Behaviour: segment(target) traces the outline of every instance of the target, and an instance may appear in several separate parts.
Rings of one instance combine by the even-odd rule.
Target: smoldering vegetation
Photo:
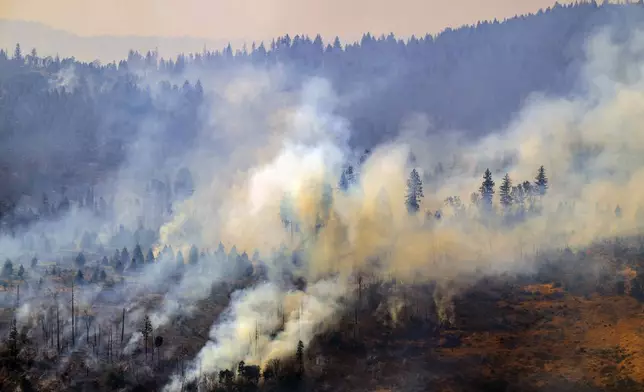
[[[119,64],[101,65],[27,55],[0,56],[3,154],[2,266],[2,327],[6,336],[0,385],[8,390],[322,390],[344,376],[332,373],[328,358],[363,357],[373,380],[386,375],[374,367],[381,352],[393,363],[410,357],[401,341],[420,338],[427,350],[460,345],[460,332],[527,328],[539,321],[526,311],[504,324],[487,318],[501,299],[518,308],[526,285],[552,284],[570,296],[627,295],[641,300],[644,284],[639,257],[641,253],[643,151],[641,124],[643,32],[635,28],[642,6],[580,4],[499,23],[486,23],[408,42],[366,36],[360,44],[323,48],[319,39],[284,37],[270,46],[232,53],[232,49],[165,60],[133,53]],[[397,369],[399,388],[421,389],[437,381],[405,378],[419,369]],[[532,47],[531,33],[552,39],[566,33],[569,47]],[[458,370],[434,356],[427,372],[452,374]],[[533,74],[531,58],[553,52],[553,59]],[[477,40],[488,43],[489,53],[478,50]],[[508,75],[526,75],[517,85]],[[462,388],[482,389],[461,379]],[[488,61],[473,64],[467,56]],[[514,39],[525,52],[517,55]]]

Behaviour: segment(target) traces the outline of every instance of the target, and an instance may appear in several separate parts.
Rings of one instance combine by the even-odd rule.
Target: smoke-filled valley
[[[539,13],[408,40],[366,35],[360,43],[323,45],[321,37],[283,37],[269,44],[161,59],[154,53],[132,53],[118,64],[81,63],[73,59],[43,58],[17,45],[13,55],[0,51],[0,256],[4,262],[0,272],[1,390],[240,391],[371,391],[642,390],[644,383],[640,302],[644,300],[644,192],[644,136],[638,127],[644,120],[644,50],[644,8],[642,4],[557,6]]]

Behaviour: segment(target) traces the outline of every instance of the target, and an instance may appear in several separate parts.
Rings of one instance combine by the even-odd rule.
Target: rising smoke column
[[[421,155],[441,147],[428,145],[423,137],[378,146],[361,169],[359,186],[347,193],[334,192],[330,216],[320,234],[306,244],[306,266],[297,272],[310,280],[306,291],[290,294],[275,281],[237,293],[229,311],[211,330],[211,342],[197,356],[204,372],[226,368],[241,360],[258,364],[293,352],[298,338],[307,343],[318,327],[331,325],[342,308],[343,298],[352,294],[348,288],[351,272],[366,269],[372,274],[407,280],[444,281],[471,283],[479,270],[484,273],[523,272],[532,270],[532,252],[570,246],[581,247],[603,237],[632,234],[638,230],[644,172],[644,137],[639,128],[644,119],[644,82],[641,77],[644,34],[638,31],[625,43],[612,43],[609,32],[602,32],[588,42],[588,62],[581,79],[582,93],[564,98],[534,96],[505,130],[454,148],[454,162],[444,181],[426,183],[424,207],[442,206],[445,197],[459,195],[463,201],[480,185],[482,172],[491,167],[498,185],[505,171],[516,181],[531,180],[541,164],[549,170],[551,189],[537,201],[542,212],[531,218],[507,227],[495,219],[484,219],[473,206],[467,210],[468,219],[459,219],[446,207],[444,220],[427,225],[422,216],[409,216],[404,207],[405,181],[411,167],[408,154]],[[241,244],[240,249],[267,248],[288,241],[278,216],[280,203],[288,193],[301,227],[300,239],[314,226],[313,220],[320,212],[320,190],[327,184],[335,184],[343,162],[347,157],[346,148],[337,138],[317,137],[334,133],[334,124],[344,124],[330,115],[329,106],[309,104],[306,98],[286,116],[290,131],[276,155],[252,169],[225,204],[230,214],[220,216],[219,235],[230,243]],[[287,328],[275,342],[264,334],[253,350],[250,341],[235,350],[233,342],[260,323],[264,332],[275,326],[275,317],[264,309],[263,297],[282,302],[294,295],[302,298],[300,308],[312,303],[310,311],[292,311],[287,325],[299,324],[300,314],[306,314],[309,334],[299,335]],[[317,82],[304,88],[304,92],[319,91]],[[612,211],[619,204],[624,212],[618,219]],[[381,260],[377,267],[369,263],[375,256]],[[197,377],[197,365],[187,378]],[[431,153],[424,161],[432,163]]]

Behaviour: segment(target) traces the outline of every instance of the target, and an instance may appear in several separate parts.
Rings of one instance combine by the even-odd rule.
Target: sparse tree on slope
[[[120,257],[121,264],[125,267],[126,266],[127,266],[130,261],[130,256],[128,251],[126,247],[124,247],[121,252]]]
[[[492,205],[493,197],[495,192],[494,190],[495,182],[493,181],[491,171],[487,168],[483,177],[484,181],[482,183],[481,188],[480,186],[479,191],[481,198],[481,202],[482,206],[486,209],[491,209]]]
[[[137,244],[134,249],[132,257],[133,257],[133,267],[136,268],[143,266],[144,262],[144,257],[141,246]]]
[[[193,265],[195,265],[198,263],[199,259],[199,253],[197,247],[194,245],[192,245],[192,246],[189,253],[189,263]]]
[[[75,263],[78,268],[83,268],[86,262],[86,259],[83,253],[84,252],[80,252],[75,259]]]
[[[512,183],[508,173],[507,172],[503,178],[502,183],[499,189],[500,202],[504,209],[509,210],[512,205],[512,198],[511,194],[512,188]]]
[[[405,202],[407,209],[410,214],[414,214],[418,212],[420,208],[420,204],[424,196],[423,189],[423,185],[418,172],[416,169],[413,169],[410,174],[409,178],[407,181],[407,191],[406,195]]]
[[[144,343],[144,347],[146,360],[147,360],[147,354],[148,340],[150,336],[152,333],[152,326],[151,321],[148,315],[145,315],[144,318],[142,326],[140,331],[143,336]]]
[[[343,171],[340,178],[339,183],[339,187],[342,191],[346,191],[354,185],[356,181],[356,177],[354,171],[353,165],[348,165]]]
[[[302,341],[300,340],[298,343],[296,353],[296,359],[298,367],[298,374],[301,376],[304,372],[304,346]]]
[[[19,336],[17,328],[17,324],[14,318],[12,321],[8,339],[8,343],[10,354],[13,358],[17,358],[19,351]]]
[[[17,274],[17,278],[21,280],[23,280],[25,277],[25,270],[22,264],[19,267]]]
[[[151,264],[155,262],[155,259],[154,254],[152,249],[150,248],[147,254],[146,259],[146,263]]]
[[[539,196],[543,196],[547,193],[548,187],[548,179],[545,172],[544,166],[543,165],[538,169],[538,173],[535,179],[535,185],[536,191]]]

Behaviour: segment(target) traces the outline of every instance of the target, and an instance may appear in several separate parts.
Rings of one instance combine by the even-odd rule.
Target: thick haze
[[[236,43],[268,40],[284,34],[321,34],[327,41],[336,36],[348,41],[358,40],[366,31],[378,35],[393,32],[398,36],[434,34],[446,28],[475,23],[480,20],[502,19],[552,6],[554,2],[550,0],[440,0],[368,1],[364,0],[342,1],[312,1],[278,0],[266,2],[255,2],[247,0],[188,0],[181,2],[165,0],[117,0],[109,2],[90,0],[63,0],[55,2],[40,0],[0,0],[0,19],[33,21],[80,36],[112,36],[187,37],[198,38],[200,42],[183,42],[183,51],[198,51],[205,45],[210,47],[229,41]],[[105,62],[118,53],[107,45],[108,52],[99,53],[79,43],[75,57],[87,59],[97,55]],[[133,42],[137,49],[145,50],[160,46],[163,52],[174,55],[178,50],[177,43],[157,42]],[[8,40],[23,40],[31,38],[23,31],[15,33],[0,24],[0,45],[9,46]],[[63,43],[54,41],[45,46],[41,37],[38,47],[42,52],[53,49],[70,53],[75,48],[65,48]],[[26,48],[33,46],[26,41]],[[566,0],[560,4],[573,2]]]
[[[391,101],[380,100],[367,88],[377,84],[416,85],[423,78],[395,79],[397,68],[357,81],[349,68],[338,68],[335,79],[331,60],[325,63],[325,71],[296,66],[304,55],[234,63],[225,67],[174,66],[168,75],[133,57],[131,64],[85,78],[79,64],[60,69],[50,81],[48,99],[67,96],[64,89],[108,92],[108,72],[136,73],[141,91],[117,78],[113,85],[125,90],[123,102],[142,101],[133,111],[114,104],[114,95],[99,96],[96,112],[101,136],[133,129],[122,150],[124,158],[108,177],[96,179],[96,188],[115,198],[111,215],[91,218],[79,208],[28,228],[33,238],[49,232],[56,242],[52,253],[100,248],[76,243],[83,229],[98,233],[97,243],[106,249],[119,247],[110,240],[119,224],[135,230],[139,216],[159,235],[152,242],[158,262],[132,268],[131,275],[109,293],[128,309],[129,348],[138,343],[137,324],[147,311],[156,330],[167,327],[178,315],[191,314],[216,284],[233,280],[235,267],[249,265],[248,255],[258,250],[266,268],[266,279],[231,293],[229,307],[212,323],[208,339],[187,371],[188,380],[235,365],[239,361],[262,365],[271,359],[291,356],[300,340],[307,347],[316,335],[332,327],[355,298],[355,275],[381,280],[436,282],[445,298],[487,274],[532,272],[535,253],[570,246],[582,248],[607,237],[635,234],[641,229],[644,140],[640,126],[644,120],[644,32],[616,23],[583,36],[583,54],[573,60],[583,64],[573,78],[578,89],[561,95],[525,90],[518,108],[503,125],[474,139],[438,125],[431,133],[431,116],[446,115],[442,105],[422,111],[411,93]],[[222,38],[219,32],[275,35],[306,27],[304,33],[349,36],[367,31],[421,34],[432,29],[432,17],[452,25],[472,21],[498,8],[515,15],[508,2],[485,2],[485,11],[474,2],[426,5],[400,6],[356,7],[357,12],[326,4],[329,10],[309,19],[301,3],[252,9],[264,19],[245,18],[239,2],[224,18],[216,10],[189,4],[170,15],[165,2],[140,3],[119,9],[113,1],[108,9],[77,7],[72,14],[63,12],[72,5],[60,4],[30,18],[68,27],[83,34],[125,34],[204,34],[207,24],[212,27],[209,37]],[[476,63],[478,74],[469,69],[448,79],[447,87],[459,86],[480,99],[472,102],[451,98],[447,88],[434,88],[440,101],[474,107],[514,86],[507,77],[495,86],[483,87],[487,73],[499,68],[489,54],[490,64],[447,59],[446,66]],[[519,198],[513,207],[499,205],[499,185],[506,172],[516,184],[533,180],[540,165],[547,168],[551,186],[546,195],[530,194],[530,201]],[[183,167],[193,174],[189,192],[171,203],[155,204],[148,180],[157,179],[164,189]],[[363,115],[379,125],[371,136],[372,153],[362,164],[351,140],[359,132],[354,120],[358,100],[373,110]],[[424,180],[424,196],[418,215],[410,215],[404,203],[407,179],[414,168]],[[479,188],[485,168],[492,169],[497,191],[491,211],[468,199]],[[14,236],[0,236],[0,255],[15,257],[27,247]],[[339,178],[347,162],[355,165],[358,179],[348,190],[338,189]],[[221,242],[230,254],[205,255],[184,267],[184,255],[217,248]],[[102,289],[86,285],[77,296],[84,307],[92,305]],[[149,292],[162,293],[162,304],[150,310],[141,302]],[[378,113],[387,111],[396,133],[384,138],[387,128],[378,123]],[[39,301],[23,300],[19,321],[24,324]],[[97,308],[96,321],[114,324],[114,310]],[[70,136],[64,152],[84,146],[83,132]],[[180,261],[160,252],[167,245],[183,253]],[[7,9],[10,17],[28,18],[19,12],[29,1]],[[528,67],[512,55],[505,71]],[[25,61],[17,55],[8,70],[24,69]],[[462,13],[472,20],[450,22],[450,12]],[[401,68],[406,64],[397,53],[385,58]],[[428,55],[409,60],[409,67],[437,57]],[[177,375],[168,385],[168,391],[178,390],[182,380]],[[404,13],[422,16],[397,26]],[[180,90],[158,82],[166,78],[182,85]],[[458,196],[464,205],[446,205],[446,198]],[[135,26],[138,30],[107,30],[107,26]],[[19,146],[24,145],[17,136],[8,133],[7,140]],[[325,52],[328,59],[357,52]],[[102,26],[93,14],[116,20]],[[642,10],[628,14],[638,21],[644,20]],[[365,16],[350,27],[351,13]],[[364,54],[365,64],[380,56]],[[352,81],[351,89],[342,89],[345,79]],[[543,78],[557,79],[558,74],[543,73]],[[442,219],[433,219],[436,210],[442,210]],[[477,42],[469,41],[469,53],[473,52]],[[399,116],[390,113],[400,104]],[[297,278],[307,283],[295,288]],[[87,14],[82,23],[74,16]],[[252,349],[252,332],[258,333]]]

